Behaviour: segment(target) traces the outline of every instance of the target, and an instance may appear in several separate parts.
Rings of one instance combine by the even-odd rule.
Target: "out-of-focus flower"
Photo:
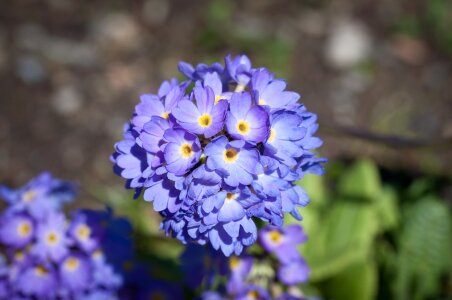
[[[28,183],[25,187],[14,191],[3,187],[3,193],[9,205],[0,216],[0,246],[6,250],[7,259],[0,258],[0,299],[114,299],[123,284],[125,276],[120,267],[126,259],[131,260],[132,254],[132,244],[130,238],[130,224],[122,219],[113,218],[111,211],[103,212],[84,210],[75,211],[72,215],[72,220],[67,220],[60,207],[75,194],[74,185],[52,178],[47,172]],[[35,216],[38,211],[46,215]]]

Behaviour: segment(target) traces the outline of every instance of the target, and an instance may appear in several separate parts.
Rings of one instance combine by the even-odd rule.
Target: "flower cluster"
[[[72,200],[75,195],[75,189],[72,184],[52,178],[49,173],[44,173],[18,190],[12,190],[5,187],[0,187],[0,197],[6,200],[8,207],[0,216],[0,243],[5,252],[4,256],[0,255],[0,299],[19,299],[116,299],[117,290],[122,284],[122,277],[109,262],[118,262],[125,257],[124,250],[129,248],[125,242],[108,253],[102,250],[102,246],[106,244],[111,248],[111,232],[120,232],[125,223],[120,220],[113,220],[110,213],[80,210],[73,213],[71,220],[67,220],[60,208],[62,204]]]
[[[135,198],[143,194],[144,200],[153,203],[153,208],[164,217],[161,228],[185,243],[192,241],[202,245],[209,242],[216,250],[220,249],[227,256],[240,254],[245,247],[254,243],[257,238],[257,230],[253,217],[261,219],[275,226],[281,226],[286,212],[301,220],[298,207],[308,204],[308,198],[304,191],[292,182],[302,179],[306,172],[321,174],[324,159],[316,158],[312,150],[320,146],[322,141],[313,135],[317,131],[316,115],[307,111],[304,105],[299,103],[299,94],[287,90],[285,81],[277,78],[265,68],[253,68],[249,59],[243,55],[233,58],[225,57],[225,68],[219,62],[211,65],[200,64],[195,67],[183,62],[179,64],[179,69],[189,80],[180,83],[175,79],[163,82],[157,94],[144,94],[124,132],[124,139],[115,145],[116,152],[111,156],[116,173],[126,179],[126,187],[135,190]]]
[[[281,282],[287,285],[294,285],[308,281],[309,269],[306,263],[298,251],[297,246],[307,240],[307,238],[301,226],[296,224],[294,224],[279,228],[270,226],[268,226],[262,229],[259,233],[260,243],[266,251],[270,252],[276,256],[280,264],[278,271],[278,277]]]
[[[306,299],[296,285],[308,281],[309,269],[299,253],[297,246],[307,240],[301,225],[294,224],[283,227],[266,226],[259,231],[259,244],[263,249],[250,251],[246,254],[239,256],[232,256],[227,260],[220,261],[214,253],[198,251],[196,255],[190,255],[191,251],[187,249],[183,256],[192,258],[182,260],[182,266],[189,270],[191,276],[203,272],[204,276],[203,280],[198,280],[198,284],[203,283],[206,290],[201,296],[201,300],[246,299],[288,299],[297,300]],[[222,275],[227,277],[225,286],[214,286],[210,280],[209,269],[217,269],[217,275]],[[223,266],[226,261],[226,270],[218,266]],[[271,258],[269,254],[274,254],[276,260]],[[202,263],[196,262],[202,259]]]

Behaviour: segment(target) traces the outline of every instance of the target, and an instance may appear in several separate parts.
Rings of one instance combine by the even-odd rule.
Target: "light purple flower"
[[[275,254],[280,261],[284,264],[290,263],[294,261],[298,261],[301,257],[298,251],[297,246],[307,240],[307,237],[303,231],[302,227],[297,224],[293,224],[281,228],[272,226],[267,226],[261,229],[259,233],[260,241],[264,249]]]
[[[174,108],[172,112],[177,121],[182,127],[190,132],[203,135],[207,138],[211,137],[219,132],[223,126],[225,113],[227,109],[228,105],[227,101],[220,101],[215,105],[215,96],[212,89],[209,87],[203,88],[199,86],[194,88],[194,97],[196,101],[196,105],[191,101],[187,100],[183,100],[178,103],[177,107]]]
[[[74,292],[85,289],[88,287],[91,282],[91,265],[88,259],[80,255],[71,254],[64,259],[61,263],[59,267],[59,273],[61,280],[61,282],[65,287]]]
[[[205,153],[207,157],[207,168],[210,170],[215,170],[224,177],[224,182],[231,187],[236,187],[240,185],[248,185],[252,183],[257,169],[259,166],[259,155],[257,151],[249,146],[243,141],[237,141],[229,142],[225,136],[220,136],[207,145],[205,149]]]
[[[291,262],[290,263],[281,265],[278,270],[278,277],[281,282],[288,285],[294,285],[306,282],[308,280],[309,276],[310,269],[302,258]]]
[[[297,93],[289,91],[285,91],[286,85],[284,80],[277,79],[273,79],[273,75],[265,68],[261,68],[253,72],[251,82],[251,90],[256,94],[257,104],[262,105],[268,106],[273,109],[278,108],[283,108],[292,104],[296,103],[301,96]]]
[[[53,268],[47,265],[39,264],[34,264],[27,268],[18,276],[17,281],[16,287],[24,294],[30,296],[35,295],[43,299],[51,299],[55,294],[56,289],[58,286],[57,277]]]
[[[51,259],[52,261],[59,262],[68,253],[69,241],[66,236],[66,223],[65,216],[61,213],[51,213],[48,217],[44,222],[38,225],[37,234],[37,242],[32,251],[35,254],[43,259]]]
[[[232,79],[238,84],[236,90],[238,92],[243,91],[249,82],[251,75],[251,62],[246,55],[241,55],[237,56],[232,60],[229,54],[225,59],[226,70]]]
[[[196,136],[181,129],[167,129],[164,134],[164,139],[168,142],[165,146],[164,151],[164,156],[167,171],[179,176],[183,175],[186,173],[198,162],[201,155],[201,144]]]
[[[268,112],[262,107],[257,105],[252,105],[251,97],[249,93],[235,93],[230,100],[230,110],[227,115],[226,124],[228,133],[235,139],[241,139],[254,144],[265,141],[268,137],[270,132]]]
[[[16,248],[22,248],[30,242],[34,236],[35,226],[31,218],[24,215],[19,215],[5,214],[1,217],[0,224],[0,241],[4,244]]]
[[[184,98],[184,87],[178,86],[173,86],[170,90],[162,99],[159,96],[151,94],[144,94],[140,96],[141,103],[136,106],[135,113],[132,122],[137,131],[141,131],[146,123],[150,121],[153,116],[158,116],[163,118],[168,119],[173,108],[178,102]]]

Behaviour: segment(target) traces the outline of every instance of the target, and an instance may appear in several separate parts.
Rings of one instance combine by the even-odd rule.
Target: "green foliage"
[[[404,225],[399,238],[399,252],[397,258],[397,274],[395,282],[395,294],[397,299],[424,299],[435,294],[439,287],[439,278],[445,272],[449,270],[451,263],[450,256],[451,250],[451,224],[447,206],[438,199],[431,197],[427,197],[412,205],[409,208],[406,215]]]
[[[378,296],[382,299],[424,299],[428,296],[438,295],[441,287],[439,278],[450,270],[451,234],[450,214],[446,205],[439,199],[425,196],[438,191],[438,186],[435,180],[429,177],[418,179],[406,188],[394,182],[383,183],[377,166],[370,160],[362,159],[347,167],[341,163],[333,163],[329,166],[325,177],[307,176],[299,183],[311,197],[311,204],[300,210],[303,217],[302,223],[310,240],[299,249],[311,268],[310,291],[314,291],[312,295],[328,299],[374,299]],[[289,217],[285,222],[290,223],[297,221]],[[404,205],[399,209],[405,200],[410,205]]]
[[[420,36],[421,32],[421,25],[419,20],[416,16],[412,15],[403,15],[399,18],[398,18],[394,26],[394,31],[395,31],[402,34],[408,35],[413,37],[417,37]]]
[[[361,200],[373,200],[378,196],[381,191],[381,183],[377,167],[371,160],[360,160],[344,172],[338,184],[338,189],[341,194],[350,198]]]
[[[452,30],[451,32],[452,24],[452,2],[449,0],[430,0],[426,2],[426,13],[427,25],[432,29],[435,38],[440,47],[441,47],[450,54],[452,54]]]
[[[376,263],[372,261],[368,262],[360,262],[352,265],[330,280],[325,285],[326,297],[329,299],[335,299],[339,300],[344,299],[351,299],[370,300],[375,298],[377,290],[378,272]]]

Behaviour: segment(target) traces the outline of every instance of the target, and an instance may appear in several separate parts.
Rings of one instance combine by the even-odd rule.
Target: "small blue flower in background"
[[[217,279],[217,284],[203,285],[203,292],[200,298],[204,300],[215,299],[271,299],[306,300],[298,284],[307,282],[309,275],[309,268],[300,254],[297,247],[307,239],[301,226],[296,224],[280,227],[266,226],[259,230],[258,248],[253,246],[253,250],[239,256],[232,256],[228,258],[228,267],[226,273],[219,273],[218,275],[225,277],[225,281]],[[203,260],[206,254],[206,250],[198,252],[198,260]],[[200,285],[206,279],[199,275],[196,282]],[[182,260],[182,267],[190,263],[186,260]],[[190,251],[186,251],[183,256]]]
[[[53,178],[50,173],[44,172],[29,182],[21,188],[16,190],[12,190],[5,186],[0,186],[0,198],[4,199],[8,204],[8,211],[17,212],[24,212],[29,214],[34,218],[42,219],[46,218],[47,214],[61,208],[65,204],[72,201],[75,197],[77,192],[76,187],[73,183]]]
[[[0,216],[0,245],[5,251],[6,256],[0,256],[0,299],[115,299],[128,276],[122,270],[125,260],[134,260],[130,224],[123,219],[114,218],[111,211],[102,212],[87,210],[79,210],[72,213],[72,220],[67,218],[61,209],[63,204],[72,200],[76,192],[73,184],[53,178],[49,173],[43,173],[21,188],[14,190],[1,186],[1,198],[5,199],[8,205]]]
[[[244,55],[234,57],[226,56],[224,68],[220,63],[191,65],[185,62],[179,63],[179,71],[188,78],[181,83],[174,79],[163,82],[157,94],[146,94],[141,96],[141,102],[136,107],[130,123],[124,127],[124,140],[117,143],[111,157],[115,173],[126,179],[126,188],[135,189],[135,198],[144,193],[144,199],[153,203],[153,208],[163,216],[161,228],[184,243],[193,242],[203,245],[207,242],[227,256],[240,254],[244,248],[256,242],[257,234],[255,219],[260,219],[274,226],[282,226],[285,213],[301,219],[298,208],[308,204],[308,198],[302,189],[294,184],[307,173],[322,174],[325,159],[316,157],[312,151],[321,145],[322,141],[314,136],[318,127],[316,115],[307,111],[303,104],[297,102],[301,97],[297,92],[288,91],[286,81],[277,78],[266,68],[253,68],[250,59]],[[228,194],[241,196],[226,198]]]

